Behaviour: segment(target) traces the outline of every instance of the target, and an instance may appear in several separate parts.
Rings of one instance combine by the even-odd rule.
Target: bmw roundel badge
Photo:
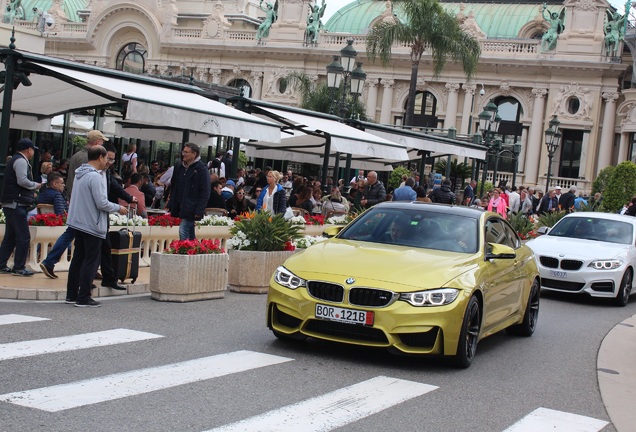
[[[355,283],[355,278],[349,277],[351,278],[346,279],[346,283],[348,284],[352,284]]]

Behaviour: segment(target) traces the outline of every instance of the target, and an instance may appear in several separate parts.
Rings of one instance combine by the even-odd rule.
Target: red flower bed
[[[57,215],[52,213],[50,214],[38,214],[29,218],[29,225],[36,226],[48,226],[52,227],[57,226],[62,226],[66,225],[66,215]]]
[[[226,252],[220,247],[220,240],[202,239],[204,240],[175,240],[171,242],[169,246],[163,253],[170,254],[196,255],[199,254],[217,254]]]
[[[324,216],[320,215],[306,215],[304,216],[306,224],[307,225],[324,225]]]
[[[181,219],[177,217],[173,217],[168,214],[164,215],[150,215],[148,218],[148,226],[157,226],[168,227],[179,226]]]

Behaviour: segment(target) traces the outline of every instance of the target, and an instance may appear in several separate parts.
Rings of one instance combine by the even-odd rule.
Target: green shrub
[[[608,166],[600,171],[597,177],[592,184],[592,190],[591,194],[593,195],[598,192],[603,193],[607,188],[608,183],[613,174],[616,167],[612,166]]]
[[[557,212],[556,211],[552,212],[549,212],[543,215],[539,216],[537,223],[538,227],[542,226],[551,227],[555,225],[558,221],[566,215],[566,211],[561,211]]]
[[[512,227],[518,234],[522,239],[527,237],[528,233],[534,229],[534,225],[522,212],[518,212],[515,214],[510,214],[508,220]]]
[[[603,207],[609,212],[617,212],[622,208],[624,204],[628,203],[636,193],[636,164],[630,161],[625,161],[616,166],[612,172],[607,182],[606,187],[603,192]]]
[[[390,173],[388,183],[388,187],[392,187],[395,188],[399,187],[399,186],[402,181],[402,176],[405,175],[410,178],[411,172],[407,168],[402,166],[398,166]]]

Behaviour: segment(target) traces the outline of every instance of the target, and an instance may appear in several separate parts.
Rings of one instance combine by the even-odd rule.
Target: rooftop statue
[[[543,3],[543,18],[549,23],[550,27],[542,37],[542,51],[554,50],[556,46],[558,35],[564,31],[564,21],[565,9],[561,10],[560,14],[556,12],[551,12],[547,8],[547,4]]]
[[[15,18],[25,20],[25,14],[24,9],[22,5],[22,0],[9,0],[3,18],[3,23],[13,24]]]
[[[319,31],[323,26],[321,19],[323,17],[326,7],[325,0],[323,0],[320,8],[317,3],[313,7],[310,3],[309,8],[309,14],[307,20],[307,26],[305,35],[307,44],[311,43],[313,44],[317,43]]]
[[[626,14],[621,16],[617,11],[611,12],[607,9],[606,13],[605,36],[604,40],[605,44],[606,54],[608,56],[616,56],[618,51],[619,44],[624,38]]]
[[[270,28],[271,28],[272,24],[276,22],[277,18],[278,4],[278,0],[275,0],[274,4],[270,3],[266,3],[266,7],[262,6],[264,0],[260,0],[259,7],[262,10],[267,14],[263,22],[259,26],[256,34],[256,38],[260,43],[262,39],[268,37]]]

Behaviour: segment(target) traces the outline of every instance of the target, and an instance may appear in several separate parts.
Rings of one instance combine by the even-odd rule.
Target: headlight
[[[610,270],[618,268],[623,264],[623,262],[619,260],[598,260],[592,262],[587,266],[597,270]]]
[[[438,306],[450,304],[456,299],[459,293],[459,289],[447,288],[442,289],[438,289],[414,292],[412,293],[404,293],[400,294],[400,300],[405,301],[414,306]]]
[[[275,281],[279,284],[288,288],[292,289],[296,289],[300,287],[306,287],[306,281],[303,279],[295,275],[284,267],[280,265],[276,270],[274,276]]]

